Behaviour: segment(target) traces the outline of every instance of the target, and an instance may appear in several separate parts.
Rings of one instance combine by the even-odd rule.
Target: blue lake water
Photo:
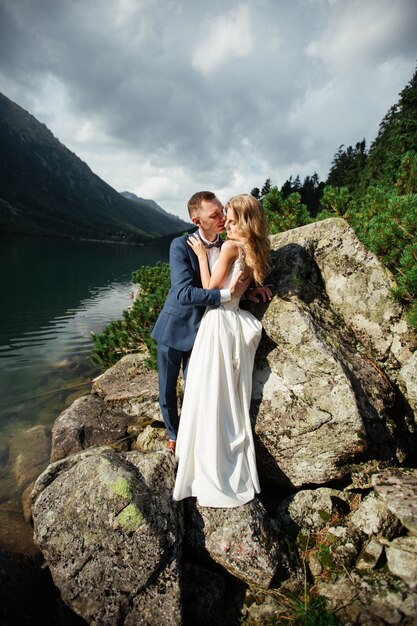
[[[91,332],[99,332],[113,319],[120,318],[123,311],[131,306],[131,296],[136,288],[131,279],[132,272],[140,267],[168,259],[168,245],[139,246],[116,244],[0,235],[0,266],[3,279],[0,313],[0,450],[7,450],[7,442],[20,432],[39,424],[51,426],[60,412],[75,399],[89,391],[92,378],[102,371],[90,361],[92,343]]]

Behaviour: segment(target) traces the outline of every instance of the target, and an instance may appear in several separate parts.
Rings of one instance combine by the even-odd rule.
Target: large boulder
[[[192,552],[204,558],[205,553],[232,575],[248,583],[267,589],[273,581],[278,582],[288,579],[296,567],[297,558],[290,558],[286,542],[279,537],[267,513],[259,500],[256,499],[240,507],[221,509],[202,507],[191,500],[187,509],[185,540]]]
[[[415,419],[396,382],[400,364],[409,362],[414,339],[402,317],[402,311],[391,295],[393,279],[372,253],[364,247],[344,220],[330,219],[272,236],[273,267],[270,279],[276,293],[271,303],[264,307],[262,322],[265,334],[260,346],[255,367],[252,412],[261,472],[274,482],[298,487],[341,479],[349,472],[348,463],[359,460],[383,459],[402,463],[416,454]]]
[[[181,517],[172,499],[174,472],[173,460],[166,454],[130,452],[126,457],[106,446],[77,454],[49,466],[36,482],[32,495],[33,505],[34,537],[43,554],[64,601],[90,624],[118,624],[122,625],[156,624],[177,625],[181,623],[179,575],[180,539],[179,528]]]

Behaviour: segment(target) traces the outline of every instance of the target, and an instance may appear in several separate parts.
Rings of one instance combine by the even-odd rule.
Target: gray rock
[[[417,537],[413,536],[402,536],[394,539],[389,545],[386,550],[388,567],[391,573],[405,580],[413,589],[417,588]]]
[[[308,563],[309,569],[311,573],[314,577],[321,575],[323,571],[323,566],[320,560],[316,554],[313,554],[309,553],[307,559],[308,557]]]
[[[388,624],[392,625],[403,624],[412,624],[417,615],[417,594],[409,590],[409,588],[402,580],[387,573],[376,571],[366,572],[360,574],[353,572],[351,576],[357,590],[359,599],[368,609],[372,616],[376,616],[381,618]]]
[[[386,504],[387,508],[391,511],[412,534],[417,535],[417,469],[411,469],[389,468],[373,476],[372,481],[376,492]]]
[[[188,544],[195,552],[203,555],[207,552],[209,556],[231,574],[241,580],[267,589],[274,578],[278,580],[283,580],[289,577],[289,558],[285,543],[278,538],[266,512],[259,500],[255,499],[249,503],[239,507],[227,509],[217,509],[205,507],[201,507],[193,501],[188,502],[187,507],[189,514],[185,537]]]
[[[171,496],[174,482],[174,463],[167,454],[159,453],[144,454],[131,452],[126,459],[108,447],[89,450],[50,465],[39,478],[32,493],[33,507],[34,537],[44,556],[64,601],[90,624],[132,625],[165,624],[174,626],[181,623],[179,576],[179,515]]]
[[[417,606],[413,583],[364,565],[377,566],[384,544],[401,563],[412,552],[394,537],[405,526],[416,534],[416,471],[384,470],[413,458],[417,451],[415,435],[416,423],[409,407],[415,407],[415,334],[406,327],[402,308],[391,298],[392,277],[362,244],[344,220],[330,219],[272,237],[274,299],[253,309],[264,325],[264,335],[257,353],[251,410],[260,478],[268,508],[277,509],[277,520],[271,520],[259,500],[235,509],[210,509],[197,506],[192,499],[178,505],[172,501],[175,463],[164,447],[165,431],[154,427],[157,420],[161,424],[156,373],[144,368],[144,354],[126,356],[93,382],[91,395],[78,400],[58,418],[53,432],[53,462],[36,482],[31,494],[35,537],[65,601],[93,625],[181,624],[180,537],[183,530],[189,557],[184,571],[183,600],[194,607],[186,616],[190,623],[231,622],[237,617],[228,612],[231,602],[234,610],[243,602],[242,591],[249,584],[246,617],[254,622],[273,617],[276,605],[275,588],[298,590],[304,574],[295,548],[289,549],[286,542],[292,528],[302,529],[312,541],[307,557],[310,572],[346,624],[412,624]],[[345,484],[351,474],[350,491],[361,490],[356,496],[318,486],[343,478]],[[347,515],[352,498],[356,503],[373,484],[378,495],[369,496],[338,526],[336,517]],[[304,488],[278,506],[280,486]],[[320,561],[320,542],[328,562]],[[338,580],[323,582],[327,574]],[[346,578],[342,571],[355,566]]]
[[[257,404],[255,430],[259,443],[259,462],[271,477],[283,475],[291,485],[300,486],[312,483],[323,483],[344,476],[343,461],[347,461],[365,450],[366,432],[357,404],[354,392],[339,363],[330,350],[319,338],[309,313],[295,303],[275,298],[265,314],[262,321],[265,332],[277,347],[269,353],[264,368],[258,360],[254,374],[253,400]]]
[[[390,511],[385,501],[372,491],[361,503],[357,509],[349,515],[349,523],[358,530],[369,536],[374,535],[382,535],[388,539],[392,539],[400,532],[401,524],[397,516]]]
[[[76,400],[57,417],[52,429],[52,441],[51,462],[54,462],[92,447],[115,443],[128,439],[128,426],[134,419],[122,410],[107,405],[103,399],[89,394],[81,397]]]
[[[148,370],[145,364],[146,353],[138,353],[124,356],[113,366],[93,381],[92,393],[101,397],[112,410],[118,409],[131,416],[136,418],[135,422],[161,420],[158,399],[158,384],[157,373],[153,370]]]
[[[354,232],[343,220],[331,219],[276,235],[272,239],[274,254],[273,268],[270,278],[276,291],[275,297],[264,309],[262,319],[265,335],[259,348],[254,371],[253,401],[251,410],[261,471],[276,483],[300,487],[310,484],[321,484],[347,476],[349,462],[377,459],[395,462],[402,461],[416,452],[415,440],[411,434],[415,426],[404,407],[400,408],[394,374],[394,364],[411,356],[411,333],[400,333],[402,310],[390,295],[393,279],[377,260],[358,240]],[[401,344],[395,356],[389,351],[395,337]]]
[[[399,381],[402,385],[409,402],[415,414],[417,414],[417,350],[406,362],[401,369],[399,373]]]
[[[347,514],[350,510],[346,495],[342,491],[329,488],[323,487],[312,490],[302,490],[284,500],[279,506],[277,512],[277,516],[278,524],[288,526],[284,521],[289,519],[293,523],[300,529],[307,529],[311,531],[316,531],[326,526],[333,515],[342,513]]]
[[[331,607],[344,624],[377,625],[387,625],[397,626],[401,624],[414,625],[417,612],[417,594],[411,591],[404,581],[389,574],[377,571],[361,572],[362,573],[353,572],[348,576],[340,576],[337,581],[331,581],[319,580],[316,584],[317,593],[325,597]]]
[[[91,393],[76,400],[57,417],[52,430],[52,444],[51,461],[54,462],[91,447],[117,443],[121,449],[127,449],[127,443],[131,436],[132,430],[136,426],[136,436],[149,424],[155,421],[161,421],[158,399],[158,385],[156,372],[148,370],[144,364],[145,354],[132,354],[125,356],[93,381]]]
[[[34,543],[32,529],[30,525],[26,523],[23,517],[20,500],[16,500],[5,502],[0,504],[0,525],[1,551],[7,551],[14,554],[23,555],[34,559],[39,557],[39,549]]]
[[[166,450],[167,436],[165,427],[163,428],[156,428],[148,424],[137,436],[133,448],[136,450]],[[129,427],[129,432],[133,432],[132,431]]]
[[[354,231],[344,219],[331,218],[275,236],[274,246],[296,243],[311,251],[321,275],[329,301],[335,307],[345,323],[376,359],[383,360],[389,356],[391,350],[395,350],[395,359],[402,363],[406,361],[411,354],[410,344],[415,347],[415,337],[405,323],[402,309],[392,296],[391,288],[395,286],[395,280],[391,274],[378,260],[376,256],[359,241]]]
[[[352,567],[357,558],[362,545],[362,537],[361,533],[352,528],[347,526],[340,525],[338,526],[331,526],[326,529],[325,542],[331,546],[329,552],[331,560],[336,568],[348,568]]]
[[[381,557],[384,551],[384,547],[375,537],[371,537],[365,546],[360,554],[356,563],[356,568],[359,570],[373,569],[377,564]]]
[[[345,489],[346,491],[365,490],[373,489],[372,478],[373,475],[391,466],[388,461],[374,460],[375,459],[356,464],[352,464],[349,466],[350,480],[350,484]]]

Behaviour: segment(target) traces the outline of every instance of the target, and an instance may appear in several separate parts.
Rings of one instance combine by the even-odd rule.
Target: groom
[[[170,245],[169,261],[171,276],[171,286],[164,305],[151,334],[157,345],[157,358],[160,407],[169,438],[168,447],[174,453],[179,421],[177,399],[177,383],[181,367],[185,378],[191,352],[202,317],[207,306],[217,307],[223,302],[229,301],[233,297],[241,297],[248,287],[249,280],[241,281],[242,271],[238,274],[228,289],[202,289],[198,259],[192,249],[187,243],[188,235],[175,238]],[[198,228],[199,234],[206,247],[210,270],[219,255],[222,241],[219,235],[224,229],[225,219],[224,208],[213,192],[202,191],[194,194],[188,202],[188,210],[191,220]],[[264,301],[272,295],[268,288],[258,288],[248,297],[257,303],[259,295]]]

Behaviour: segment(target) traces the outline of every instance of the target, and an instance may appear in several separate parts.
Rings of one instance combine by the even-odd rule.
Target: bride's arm
[[[194,235],[188,238],[187,241],[188,244],[193,250],[197,256],[199,262],[201,282],[204,289],[209,289],[210,278],[210,274],[206,250],[203,243],[199,237]]]
[[[232,241],[226,241],[222,246],[219,257],[212,275],[210,275],[206,250],[203,243],[199,237],[190,237],[187,242],[197,255],[199,263],[201,279],[203,288],[210,289],[221,287],[229,271],[232,264],[238,257],[238,248],[236,243]]]
[[[210,289],[215,288],[220,288],[223,286],[225,279],[229,273],[231,266],[237,259],[239,255],[239,250],[235,241],[228,240],[222,245],[219,258],[210,277],[209,286]]]

